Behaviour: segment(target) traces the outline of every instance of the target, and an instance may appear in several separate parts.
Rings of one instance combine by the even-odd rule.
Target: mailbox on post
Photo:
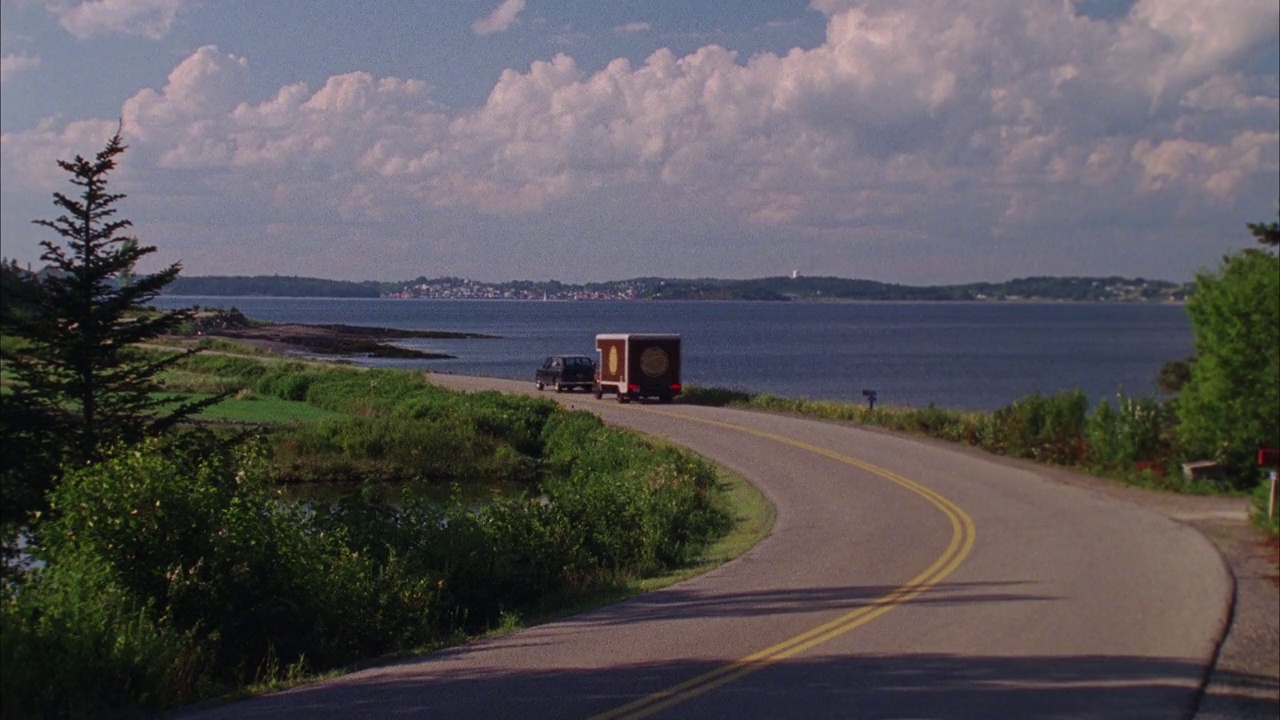
[[[1258,462],[1260,466],[1267,467],[1276,468],[1280,467],[1280,449],[1265,447],[1259,448]]]

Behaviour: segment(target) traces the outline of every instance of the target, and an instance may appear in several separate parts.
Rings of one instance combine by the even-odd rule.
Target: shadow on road
[[[977,657],[935,654],[801,657],[777,663],[661,712],[653,717],[716,718],[768,717],[773,718],[844,717],[872,718],[1186,718],[1193,709],[1202,668],[1193,663],[1154,658],[1089,656],[1045,657]],[[552,671],[510,671],[497,668],[450,670],[431,660],[418,660],[219,708],[199,717],[272,718],[575,718],[603,713],[718,668],[720,663],[690,662],[649,663],[597,669],[559,669]],[[1243,676],[1231,678],[1238,687],[1265,686],[1267,679]]]
[[[730,593],[703,593],[694,588],[667,587],[662,593],[642,595],[588,614],[558,621],[566,625],[591,626],[623,624],[673,618],[686,619],[701,617],[743,617],[828,611],[849,611],[875,603],[900,590],[897,586],[860,585],[841,587],[765,590]],[[1009,581],[1003,582],[943,583],[931,587],[910,601],[913,606],[943,606],[955,604],[1041,601],[1053,601],[1056,597],[1013,591],[1032,583]]]

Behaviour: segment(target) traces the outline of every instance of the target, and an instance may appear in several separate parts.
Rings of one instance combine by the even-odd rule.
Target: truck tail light
[[[679,384],[671,384],[670,389],[674,392],[680,392],[682,388],[683,387]]]
[[[631,392],[638,392],[639,390],[639,386],[635,384],[628,384],[628,391]]]

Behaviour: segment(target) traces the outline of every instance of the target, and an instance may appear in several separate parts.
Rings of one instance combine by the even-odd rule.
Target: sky
[[[555,0],[0,0],[0,245],[4,257],[39,268],[40,241],[58,238],[31,220],[56,217],[52,193],[74,191],[56,160],[96,154],[119,128],[127,146],[109,187],[127,196],[117,207],[143,245],[155,247],[141,272],[180,261],[185,275],[292,275],[356,281],[455,276],[490,282],[513,280],[609,281],[646,276],[752,278],[798,273],[924,285],[1006,280],[1026,276],[1120,276],[1186,281],[1254,242],[1245,224],[1276,220],[1280,187],[1280,6],[1275,0],[868,0],[736,0],[732,2]]]

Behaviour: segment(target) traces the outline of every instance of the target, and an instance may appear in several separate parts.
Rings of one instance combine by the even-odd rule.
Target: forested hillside
[[[375,282],[352,282],[303,277],[271,275],[267,276],[179,276],[166,291],[167,295],[198,296],[265,296],[288,297],[378,297],[382,294],[381,285]]]

